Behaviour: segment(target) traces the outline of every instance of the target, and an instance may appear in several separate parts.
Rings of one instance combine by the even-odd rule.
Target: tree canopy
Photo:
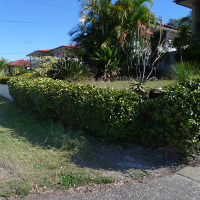
[[[170,18],[168,23],[167,24],[177,28],[179,28],[186,27],[189,31],[191,28],[192,18],[191,11],[190,14],[184,17],[178,19],[174,19]]]
[[[120,60],[120,64],[123,65],[128,60],[130,60],[130,56],[133,52],[133,50],[128,48],[131,46],[126,44],[132,44],[135,40],[136,34],[138,30],[137,24],[139,19],[147,28],[151,22],[149,21],[154,21],[154,15],[150,13],[150,9],[147,5],[149,4],[151,6],[153,2],[152,0],[116,0],[114,3],[110,0],[80,0],[81,4],[80,23],[68,33],[72,36],[72,42],[83,47],[84,51],[85,60],[92,63],[94,65],[104,73],[105,69],[105,65],[99,62],[95,62],[95,59],[91,59],[91,57],[96,57],[96,55],[102,57],[101,53],[109,50],[111,52],[115,55],[115,51],[117,48],[116,58],[113,58],[113,60]]]

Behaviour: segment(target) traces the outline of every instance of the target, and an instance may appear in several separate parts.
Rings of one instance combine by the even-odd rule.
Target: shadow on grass
[[[135,145],[129,145],[129,149],[125,149],[118,145],[107,144],[94,137],[84,135],[82,132],[74,131],[69,129],[65,129],[62,125],[47,121],[42,120],[35,114],[2,97],[0,97],[0,126],[14,130],[13,131],[13,137],[23,137],[30,143],[34,145],[39,145],[44,148],[57,149],[62,151],[66,151],[66,160],[72,162],[81,167],[86,167],[94,169],[113,170],[125,171],[128,169],[150,169],[154,170],[164,167],[170,166],[177,162],[177,157],[173,158],[167,154],[161,154],[160,152]]]

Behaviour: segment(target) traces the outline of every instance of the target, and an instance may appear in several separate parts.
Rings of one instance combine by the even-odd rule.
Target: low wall
[[[0,96],[2,96],[11,100],[12,100],[12,98],[9,92],[9,90],[8,85],[0,84]]]

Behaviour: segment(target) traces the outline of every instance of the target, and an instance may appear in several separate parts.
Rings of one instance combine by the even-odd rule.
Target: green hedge
[[[24,74],[12,76],[10,77],[0,77],[0,84],[7,84],[10,79],[14,77],[27,76],[31,76],[34,74],[32,73],[24,73]]]
[[[200,78],[185,82],[178,85],[166,87],[164,94],[160,97],[153,100],[143,100],[134,93],[126,90],[117,91],[113,89],[104,88],[100,88],[90,85],[83,85],[68,83],[58,80],[54,80],[47,78],[38,78],[34,79],[28,78],[13,78],[9,83],[10,92],[13,99],[21,105],[31,109],[46,118],[50,118],[54,120],[60,121],[64,124],[71,127],[78,127],[111,141],[127,140],[131,142],[136,142],[144,145],[153,147],[158,146],[169,147],[175,151],[185,155],[193,153],[199,149],[200,139],[199,129],[200,103]]]
[[[7,84],[8,82],[11,78],[12,77],[0,77],[0,84]]]
[[[9,83],[10,93],[14,100],[19,103],[19,104],[31,109],[46,118],[51,118],[71,127],[78,127],[82,129],[105,138],[112,141],[120,139],[128,138],[128,134],[132,132],[128,130],[132,123],[132,116],[135,106],[140,99],[140,97],[131,91],[124,90],[118,91],[113,89],[101,88],[91,85],[84,85],[68,83],[60,80],[55,80],[48,78],[38,78],[34,79],[28,78],[13,78]]]
[[[144,144],[149,145],[149,140],[152,146],[169,146],[180,153],[187,155],[191,153],[195,153],[199,149],[200,145],[200,132],[199,128],[200,120],[200,78],[198,78],[175,85],[166,87],[163,95],[159,98],[151,100],[147,100],[143,102],[138,104],[136,111],[133,117],[133,125],[140,141],[139,142]]]

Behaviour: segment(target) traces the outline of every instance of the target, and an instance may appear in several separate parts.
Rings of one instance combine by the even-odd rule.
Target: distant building
[[[54,57],[61,58],[65,57],[65,53],[71,49],[78,47],[75,45],[63,45],[58,47],[57,48],[51,49],[43,49],[37,50],[27,55],[27,56],[31,58],[30,59],[31,67],[36,67],[40,64],[40,60],[39,59],[46,56],[50,56]]]
[[[30,66],[30,62],[26,60],[16,60],[18,61],[13,61],[9,63],[10,66],[17,67],[24,67],[29,68]]]
[[[52,49],[43,49],[37,50],[27,55],[27,56],[31,58],[31,57],[36,58],[34,57],[40,58],[46,56],[51,56],[55,57],[62,58],[65,56],[65,52],[69,50],[78,47],[75,45],[62,45],[62,46]]]
[[[26,69],[30,69],[30,61],[24,60],[16,60],[18,61],[13,61],[8,64],[8,69],[10,74],[14,71],[12,70],[17,71],[18,69],[15,70],[15,68],[20,67],[24,67]]]
[[[36,57],[40,58],[46,56],[50,56],[50,53],[52,49],[39,49],[41,50],[37,50],[27,55],[29,57]]]
[[[191,31],[192,29],[192,34],[194,37],[200,34],[200,0],[175,0],[174,2],[177,4],[187,7],[192,9],[192,24]]]

